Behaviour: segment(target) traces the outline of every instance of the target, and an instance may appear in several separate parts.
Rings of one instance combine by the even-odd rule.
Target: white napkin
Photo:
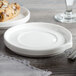
[[[20,60],[12,57],[4,56],[0,56],[0,76],[48,76],[53,73],[49,71],[44,71],[34,67],[30,65],[28,61],[26,60]]]

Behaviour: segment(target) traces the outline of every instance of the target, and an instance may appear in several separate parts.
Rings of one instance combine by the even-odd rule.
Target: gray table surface
[[[17,2],[21,5],[28,8],[31,12],[31,18],[29,22],[46,22],[58,24],[61,26],[64,26],[65,27],[72,32],[73,38],[73,45],[74,43],[73,49],[76,49],[76,23],[68,24],[63,23],[63,24],[58,22],[54,20],[54,15],[60,12],[64,12],[65,10],[65,0],[8,0],[11,2]],[[62,54],[57,56],[46,58],[34,58],[24,57],[17,55],[9,50],[9,49],[5,47],[3,40],[3,35],[1,35],[0,38],[0,52],[4,54],[9,56],[13,56],[18,58],[22,58],[30,61],[32,63],[30,64],[38,68],[51,71],[53,72],[53,75],[51,76],[76,76],[76,62],[72,62],[68,61],[65,53]],[[76,6],[74,3],[74,13],[75,11]]]

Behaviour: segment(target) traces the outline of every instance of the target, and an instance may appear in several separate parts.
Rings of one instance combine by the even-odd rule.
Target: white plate
[[[10,27],[24,23],[26,23],[30,18],[30,12],[27,8],[23,7],[21,7],[21,11],[19,15],[16,17],[12,19],[5,22],[0,22],[0,29],[8,29]]]
[[[39,22],[41,23],[37,22],[39,23],[28,23],[16,26],[9,29],[5,32],[4,37],[4,41],[6,46],[13,51],[17,53],[22,55],[37,56],[44,56],[51,55],[55,55],[59,54],[63,52],[67,49],[71,48],[72,46],[72,35],[70,31],[69,31],[65,28],[55,24],[47,23],[43,23]]]

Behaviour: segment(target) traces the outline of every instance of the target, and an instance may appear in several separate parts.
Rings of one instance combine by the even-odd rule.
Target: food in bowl
[[[9,4],[9,2],[5,0],[0,0],[0,22],[8,21],[8,20],[12,19],[17,16],[19,15],[20,11],[20,5],[17,3],[13,3]]]

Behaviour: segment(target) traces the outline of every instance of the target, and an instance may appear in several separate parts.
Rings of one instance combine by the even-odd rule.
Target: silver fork
[[[74,60],[76,57],[76,50],[74,50],[69,56],[68,54],[68,59],[70,59]]]
[[[68,59],[74,60],[76,57],[76,50],[74,50],[71,48],[72,49],[68,49],[67,53],[69,53],[67,55]]]

